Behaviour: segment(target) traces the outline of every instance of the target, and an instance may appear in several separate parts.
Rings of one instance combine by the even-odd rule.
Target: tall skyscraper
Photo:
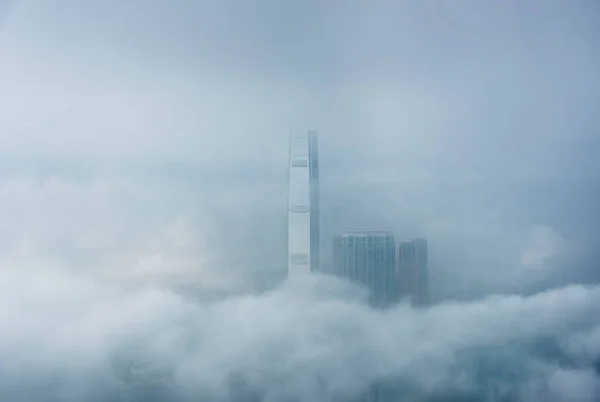
[[[290,134],[289,160],[288,225],[288,275],[294,275],[312,272],[319,270],[320,245],[319,193],[318,144],[317,133],[313,131]]]
[[[347,232],[334,238],[333,250],[334,274],[365,286],[370,292],[370,301],[372,305],[383,307],[395,302],[397,298],[396,252],[394,236],[390,232],[362,231],[360,232]]]
[[[428,265],[427,261],[428,247],[425,239],[416,239],[410,242],[404,242],[399,245],[399,288],[401,297],[409,297],[413,305],[418,306],[422,306],[429,303],[428,285]]]

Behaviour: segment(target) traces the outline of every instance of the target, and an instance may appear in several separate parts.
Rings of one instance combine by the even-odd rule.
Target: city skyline
[[[346,230],[333,238],[331,267],[320,267],[321,257],[319,171],[317,131],[313,130],[300,132],[292,130],[289,135],[288,168],[287,247],[287,277],[316,272],[332,274],[365,287],[369,292],[369,303],[376,307],[388,307],[405,298],[409,299],[412,305],[425,307],[429,302],[429,285],[428,248],[426,239],[416,239],[409,243],[405,242],[400,243],[397,249],[394,236],[390,230]],[[259,278],[260,288],[271,289],[279,285],[282,280],[273,280],[273,272],[264,272]],[[264,283],[272,284],[265,288]]]

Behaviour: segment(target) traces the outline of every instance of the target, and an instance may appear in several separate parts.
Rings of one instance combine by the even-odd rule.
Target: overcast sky
[[[595,109],[600,101],[599,10],[594,1],[496,2],[466,1],[459,4],[434,4],[418,1],[391,2],[249,1],[162,2],[158,1],[47,2],[23,1],[4,5],[0,38],[1,176],[3,250],[30,249],[29,256],[99,253],[130,252],[177,223],[207,244],[202,258],[238,271],[275,263],[284,224],[287,135],[290,128],[314,128],[320,132],[324,253],[327,260],[329,240],[339,230],[361,228],[395,230],[399,240],[420,236],[430,239],[432,284],[439,296],[533,287],[543,278],[553,283],[598,279],[594,249],[600,224],[598,212],[600,137]]]
[[[600,115],[600,6],[594,1],[326,1],[119,1],[0,1],[0,260],[5,287],[18,272],[29,272],[30,278],[45,278],[40,272],[81,273],[117,283],[194,284],[205,289],[243,287],[242,272],[280,268],[284,243],[288,130],[315,128],[320,136],[323,251],[327,261],[331,236],[344,229],[392,229],[399,241],[423,236],[429,241],[432,296],[438,300],[479,298],[492,292],[532,293],[545,288],[599,281],[597,240],[600,236]]]

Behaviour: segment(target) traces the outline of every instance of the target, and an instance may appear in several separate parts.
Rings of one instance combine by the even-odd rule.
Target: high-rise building
[[[426,305],[429,301],[428,288],[428,265],[427,261],[428,247],[425,239],[416,239],[409,242],[404,242],[399,245],[399,252],[398,256],[399,264],[399,289],[401,297],[408,297],[413,305],[420,306]]]
[[[396,254],[394,237],[390,232],[367,231],[347,232],[334,238],[333,247],[334,274],[365,286],[370,292],[370,303],[375,306],[384,307],[396,301],[397,296]]]
[[[288,215],[288,275],[293,275],[312,272],[319,270],[320,245],[319,194],[318,143],[316,131],[309,131],[300,133],[291,133],[289,150]]]

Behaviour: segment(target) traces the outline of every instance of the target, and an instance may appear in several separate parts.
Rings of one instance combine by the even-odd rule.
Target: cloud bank
[[[572,286],[528,297],[498,296],[471,303],[450,303],[419,311],[403,305],[386,312],[369,310],[361,290],[331,278],[318,276],[304,282],[286,283],[276,291],[260,296],[242,295],[209,302],[193,301],[163,288],[145,286],[125,287],[47,269],[33,273],[4,269],[0,275],[0,394],[12,401],[139,400],[183,401],[192,400],[259,401],[352,400],[375,390],[393,400],[477,400],[558,401],[596,401],[600,393],[600,322],[598,318],[600,287]]]

